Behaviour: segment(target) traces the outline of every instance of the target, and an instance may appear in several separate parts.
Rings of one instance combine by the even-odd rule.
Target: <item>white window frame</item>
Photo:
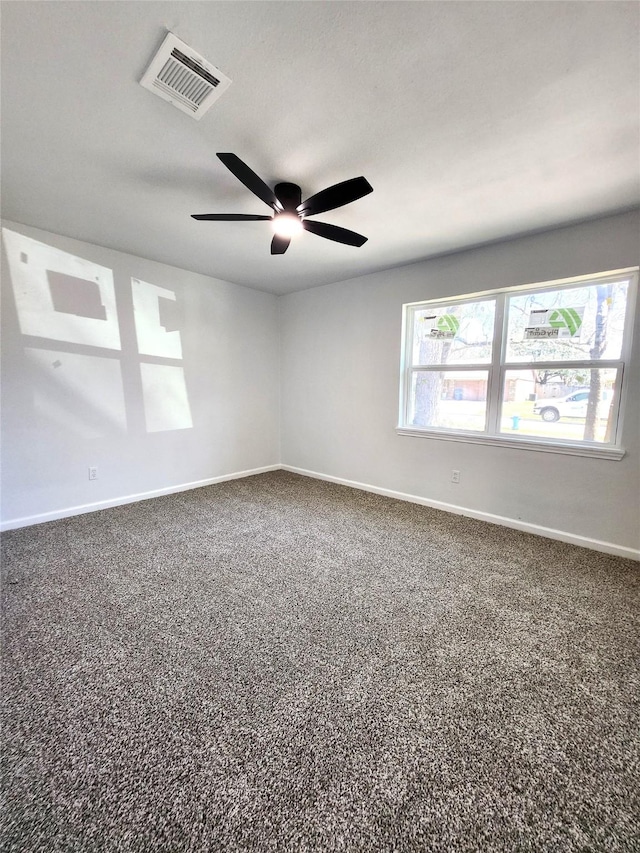
[[[403,305],[402,343],[399,420],[396,432],[400,435],[492,445],[614,460],[622,459],[626,450],[620,445],[627,389],[626,368],[630,361],[638,284],[638,268],[634,267],[590,275],[422,301]],[[628,281],[627,302],[621,354],[618,359],[517,362],[505,361],[507,343],[508,313],[507,309],[509,297],[534,292],[555,291],[571,287],[598,284],[604,282]],[[550,369],[560,366],[564,369],[597,367],[616,369],[618,378],[613,402],[615,415],[614,434],[612,442],[606,444],[594,442],[506,434],[499,432],[501,408],[507,370]],[[495,299],[496,304],[492,358],[488,363],[413,365],[414,313],[426,307],[430,308]],[[486,427],[484,432],[441,427],[416,426],[408,424],[413,373],[425,369],[443,371],[480,371],[488,373]]]

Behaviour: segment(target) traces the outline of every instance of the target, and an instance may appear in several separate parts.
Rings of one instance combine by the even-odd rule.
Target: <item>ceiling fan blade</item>
[[[301,203],[297,208],[298,212],[306,216],[316,215],[352,202],[372,192],[373,188],[365,178],[361,176],[334,185],[312,196]]]
[[[219,221],[247,221],[270,220],[273,218],[267,215],[256,215],[234,214],[200,214],[198,215],[190,215],[196,220]]]
[[[240,158],[231,153],[217,153],[218,157],[225,166],[254,194],[268,205],[277,210],[281,210],[282,206],[278,200],[273,190],[266,185],[259,176],[252,171]]]
[[[366,242],[368,238],[353,231],[326,223],[318,222],[305,219],[302,223],[304,229],[319,236],[338,242],[349,245],[359,247]]]
[[[284,254],[288,248],[291,241],[291,237],[283,237],[276,234],[273,238],[271,245],[271,255],[280,254]]]

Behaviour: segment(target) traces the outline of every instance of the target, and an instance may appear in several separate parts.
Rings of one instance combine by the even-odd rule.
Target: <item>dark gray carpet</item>
[[[277,472],[4,534],[4,770],[3,851],[374,851],[627,851],[640,849],[638,567],[637,563],[286,473]]]

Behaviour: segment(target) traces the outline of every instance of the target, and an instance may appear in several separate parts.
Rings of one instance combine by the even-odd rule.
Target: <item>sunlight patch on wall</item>
[[[25,353],[28,360],[33,378],[33,397],[35,411],[73,434],[86,438],[100,437],[110,430],[124,432],[126,428],[126,415],[120,364],[117,359],[113,359],[44,349],[26,348]]]
[[[141,363],[141,370],[144,407],[147,431],[152,432],[192,428],[193,427],[187,394],[183,369],[180,367],[158,364]]]
[[[175,293],[169,290],[134,278],[132,282],[132,291],[136,332],[140,354],[177,359],[182,359],[182,350],[180,332],[169,328],[171,312],[164,307],[168,301],[175,303],[176,297]],[[177,326],[174,310],[172,326]]]
[[[111,270],[4,228],[3,237],[10,269],[20,327],[23,334],[73,343],[120,350],[120,337],[116,306],[113,274]]]
[[[34,416],[48,418],[51,425],[60,425],[74,435],[91,438],[114,431],[142,430],[143,416],[148,433],[193,428],[182,360],[181,306],[174,291],[134,278],[121,282],[117,300],[112,270],[4,228],[3,238],[10,271],[20,332],[31,339],[24,348],[25,377],[30,381]]]

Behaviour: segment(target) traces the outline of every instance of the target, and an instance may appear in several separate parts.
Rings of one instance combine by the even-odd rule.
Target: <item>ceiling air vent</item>
[[[179,109],[199,120],[202,116],[230,85],[231,80],[216,67],[206,61],[172,33],[168,33],[158,52],[152,60],[140,83],[144,87],[171,103]]]

